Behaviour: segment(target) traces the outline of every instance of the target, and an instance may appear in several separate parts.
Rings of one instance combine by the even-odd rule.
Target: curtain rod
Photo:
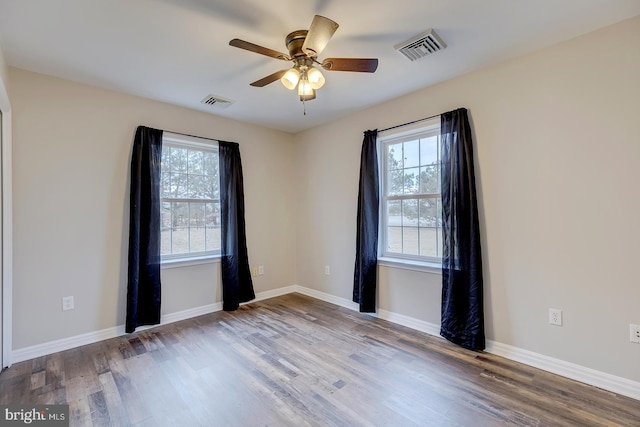
[[[406,126],[431,119],[435,118],[441,115],[442,114],[437,114],[432,116],[416,120],[402,124],[383,129],[378,131],[378,133],[384,132],[387,131]]]
[[[163,130],[163,132],[165,132],[179,135],[196,138],[201,139],[209,140],[218,142],[220,140],[212,138],[205,137],[194,135],[178,132],[173,131],[169,130]]]

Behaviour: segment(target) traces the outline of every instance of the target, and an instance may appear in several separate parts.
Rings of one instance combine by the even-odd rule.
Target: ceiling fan
[[[339,25],[330,19],[315,14],[309,30],[296,30],[286,36],[286,45],[289,55],[239,39],[230,40],[229,45],[281,60],[294,62],[292,68],[278,71],[250,84],[255,87],[263,87],[279,79],[287,89],[293,90],[298,86],[298,94],[302,102],[315,99],[315,92],[325,84],[325,78],[316,66],[328,71],[375,72],[378,65],[378,59],[372,58],[329,58],[319,61],[318,56],[323,50],[337,29]]]

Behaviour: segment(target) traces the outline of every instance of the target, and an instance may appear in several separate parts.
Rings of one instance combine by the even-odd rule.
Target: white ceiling
[[[0,0],[0,39],[6,60],[10,65],[104,88],[133,94],[289,132],[296,132],[328,122],[344,115],[479,68],[544,47],[640,14],[640,0],[341,0],[233,0]],[[339,22],[339,28],[320,57],[378,57],[380,63],[376,73],[325,72],[326,85],[318,91],[317,99],[306,103],[307,116],[295,92],[288,91],[277,81],[263,88],[250,87],[249,83],[288,66],[288,63],[228,46],[230,39],[238,38],[286,53],[285,36],[291,31],[308,28],[315,13]],[[448,46],[445,50],[412,63],[392,47],[430,28],[435,29]],[[199,102],[210,93],[235,101],[227,110],[206,106]]]

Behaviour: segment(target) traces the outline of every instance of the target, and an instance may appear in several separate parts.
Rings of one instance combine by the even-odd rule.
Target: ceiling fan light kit
[[[328,58],[323,61],[318,61],[318,55],[322,52],[337,29],[339,25],[330,19],[316,14],[308,30],[297,30],[287,35],[285,42],[289,55],[239,39],[232,39],[228,45],[281,60],[294,62],[292,68],[278,71],[250,84],[255,87],[263,87],[279,79],[288,90],[294,90],[297,86],[299,98],[303,102],[315,99],[317,90],[325,85],[325,77],[316,65],[328,71],[376,72],[378,60],[374,58]]]
[[[285,72],[281,79],[282,84],[289,90],[294,90],[296,87],[300,79],[300,72],[295,68],[291,68]]]

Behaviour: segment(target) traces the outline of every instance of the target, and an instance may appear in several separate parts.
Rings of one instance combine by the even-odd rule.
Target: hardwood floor
[[[472,426],[519,425],[530,426],[640,426],[640,402],[488,354],[464,350],[444,340],[298,294],[291,294],[247,305],[236,312],[219,312],[15,364],[0,375],[0,404],[70,404],[70,426],[340,426]]]

